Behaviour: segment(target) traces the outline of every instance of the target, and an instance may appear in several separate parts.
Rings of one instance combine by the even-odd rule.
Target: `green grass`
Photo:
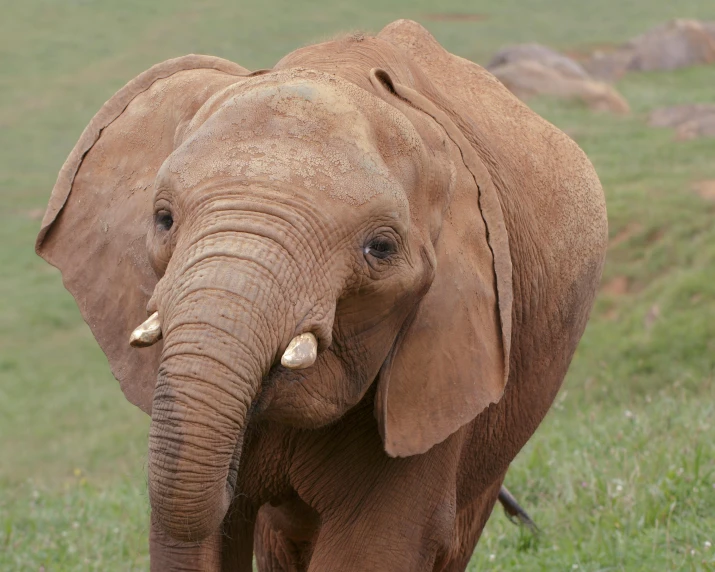
[[[240,2],[36,0],[5,4],[0,22],[0,483],[0,570],[147,570],[148,509],[144,471],[148,419],[125,401],[57,272],[34,255],[33,242],[56,173],[87,122],[102,103],[126,81],[159,60],[192,52],[219,54],[251,68],[268,67],[293,48],[356,28],[374,31],[400,16],[422,21],[451,51],[483,63],[502,45],[535,40],[565,49],[621,41],[673,16],[715,19],[715,3],[698,0],[602,0],[598,3],[567,0],[444,0],[438,8],[429,0],[353,1],[263,1],[248,9]],[[715,523],[715,202],[704,200],[693,191],[693,182],[715,178],[715,140],[675,142],[671,131],[646,127],[647,112],[660,105],[714,101],[715,65],[676,72],[629,75],[617,85],[634,110],[627,118],[594,114],[577,105],[535,99],[530,105],[577,140],[594,162],[606,190],[612,241],[600,296],[562,392],[541,428],[513,464],[506,482],[542,530],[536,537],[511,525],[497,508],[488,524],[470,570],[715,570]],[[483,21],[431,20],[426,15],[437,11],[486,15]],[[607,286],[626,283],[625,291]]]
[[[15,490],[13,496],[7,495],[0,507],[11,515],[3,524],[1,548],[4,553],[2,560],[3,570],[36,570],[43,565],[48,570],[148,570],[147,540],[148,536],[148,505],[146,493],[134,483],[128,481],[102,487],[90,486],[77,470],[77,478],[58,489],[49,492],[28,482]]]

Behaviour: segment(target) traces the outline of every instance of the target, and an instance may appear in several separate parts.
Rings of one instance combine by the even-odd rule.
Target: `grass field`
[[[56,173],[90,117],[118,87],[157,61],[191,52],[216,54],[251,68],[268,67],[290,49],[354,28],[376,31],[399,16],[420,20],[449,50],[484,64],[495,50],[511,42],[538,41],[568,50],[624,40],[671,17],[715,18],[715,3],[698,0],[527,0],[442,0],[439,4],[425,0],[297,1],[263,0],[250,9],[230,1],[32,0],[4,4],[0,28],[0,538],[0,570],[146,570],[148,507],[144,469],[148,418],[126,402],[57,272],[34,255],[34,237]],[[499,509],[495,509],[469,570],[715,570],[715,214],[715,202],[697,195],[694,184],[715,178],[715,139],[676,143],[671,132],[646,127],[647,112],[660,105],[715,101],[715,65],[672,72],[629,75],[617,85],[634,110],[627,118],[594,114],[576,105],[537,99],[531,106],[577,140],[594,162],[606,190],[612,239],[601,294],[561,394],[541,428],[513,464],[506,482],[541,528],[536,537],[510,524]],[[435,18],[436,11],[483,15],[482,19]]]

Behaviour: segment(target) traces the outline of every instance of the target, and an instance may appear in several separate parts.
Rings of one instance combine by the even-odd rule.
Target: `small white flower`
[[[704,544],[705,549],[710,549],[712,545],[710,541],[705,541]]]
[[[631,419],[635,417],[635,416],[632,411],[626,409],[624,413],[626,418]]]
[[[618,492],[622,492],[623,488],[620,484],[616,486],[616,491]]]
[[[72,528],[74,529],[78,529],[79,527],[79,523],[76,521],[75,520],[72,524]]]
[[[577,570],[579,567],[579,565],[577,564],[573,564],[572,567],[573,570]]]
[[[496,557],[496,555],[494,554],[490,554],[489,557],[489,561],[491,562],[495,561]]]

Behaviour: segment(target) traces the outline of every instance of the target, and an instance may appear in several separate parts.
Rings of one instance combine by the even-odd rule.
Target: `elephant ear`
[[[469,115],[469,106],[431,82],[430,73],[415,77],[419,91],[394,82],[384,70],[372,70],[371,75],[373,85],[379,82],[403,102],[429,116],[440,125],[456,148],[453,158],[457,172],[443,216],[439,235],[433,244],[436,260],[435,279],[399,335],[390,356],[381,369],[376,396],[376,413],[386,452],[392,456],[406,456],[423,453],[452,434],[502,397],[509,376],[512,306],[512,266],[507,233],[499,198],[490,174],[467,135],[465,124],[458,125],[452,118],[454,112]],[[459,86],[468,91],[471,86]]]
[[[152,225],[154,180],[160,166],[181,141],[183,131],[206,99],[250,72],[233,63],[216,57],[191,55],[159,63],[132,80],[105,103],[86,128],[62,168],[52,192],[36,243],[36,253],[61,270],[64,285],[74,297],[84,318],[107,357],[112,371],[128,400],[149,414],[162,344],[140,350],[129,347],[128,341],[131,331],[146,318],[146,306],[158,280],[148,260],[146,236]]]

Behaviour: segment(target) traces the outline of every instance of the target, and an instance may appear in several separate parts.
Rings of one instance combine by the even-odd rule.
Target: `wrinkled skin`
[[[235,64],[206,56],[189,56],[157,65],[122,88],[92,120],[59,175],[37,243],[38,253],[60,269],[129,400],[151,414],[149,465],[152,570],[250,570],[253,553],[261,570],[464,570],[491,510],[510,462],[533,433],[556,395],[588,317],[604,259],[607,231],[602,189],[590,163],[570,139],[526,108],[480,67],[445,52],[418,23],[398,20],[375,37],[354,36],[301,49],[285,57],[271,70],[251,73]],[[317,362],[307,369],[287,370],[279,360],[292,338],[311,331],[319,343]],[[131,349],[126,341],[134,327],[158,310],[164,340],[148,349]]]

